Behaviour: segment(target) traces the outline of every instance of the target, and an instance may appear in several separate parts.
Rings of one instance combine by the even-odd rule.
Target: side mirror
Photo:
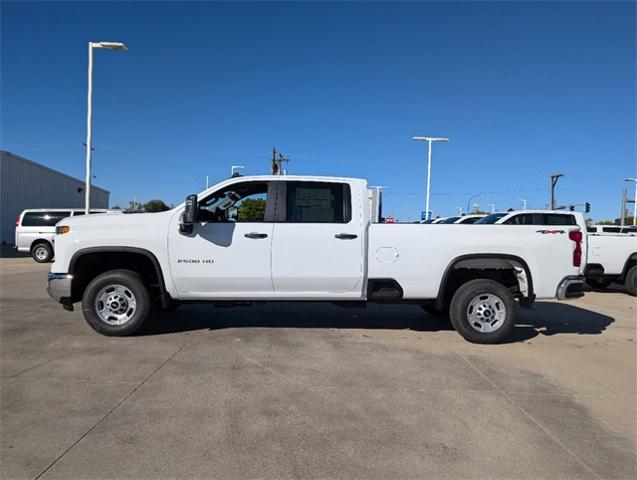
[[[184,213],[183,211],[182,217],[179,228],[180,233],[184,234],[188,234],[192,233],[193,228],[193,224],[197,222],[198,218],[198,203],[196,195],[189,195],[186,199]]]

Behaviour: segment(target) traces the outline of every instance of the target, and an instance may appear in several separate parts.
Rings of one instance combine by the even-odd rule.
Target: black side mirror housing
[[[193,229],[193,224],[197,222],[198,218],[198,204],[197,195],[192,194],[194,195],[190,195],[186,198],[185,207],[179,227],[180,233],[184,234],[188,234],[192,233]]]

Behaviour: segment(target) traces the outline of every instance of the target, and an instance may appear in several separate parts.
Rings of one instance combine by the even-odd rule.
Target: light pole
[[[550,176],[551,180],[551,189],[550,208],[551,210],[555,210],[557,205],[556,206],[556,202],[555,191],[556,185],[560,177],[564,176],[564,174],[562,173],[555,173]]]
[[[455,207],[458,211],[458,216],[462,216],[463,215],[463,211],[462,207]]]
[[[93,73],[93,49],[96,48],[110,50],[127,50],[125,44],[117,42],[88,42],[88,83],[87,106],[87,126],[86,153],[86,168],[85,191],[85,214],[88,216],[90,209],[91,166],[92,144],[92,95]]]
[[[429,219],[430,197],[430,188],[431,168],[432,146],[432,142],[445,142],[449,141],[449,138],[443,137],[411,137],[415,141],[428,141],[428,154],[427,177],[426,199],[425,212],[426,219]]]
[[[519,199],[517,200],[523,203],[523,210],[527,210],[527,200],[525,199]]]
[[[484,195],[482,194],[476,194],[469,198],[467,206],[467,212],[468,214],[471,213],[471,201],[475,198],[480,198]]]
[[[495,209],[496,205],[494,204],[488,204],[489,207],[491,207],[491,213],[495,213]]]
[[[231,177],[234,177],[235,175],[235,170],[239,169],[243,169],[246,168],[242,165],[232,165],[231,168]]]
[[[637,225],[637,177],[628,177],[624,180],[627,181],[631,181],[635,183],[635,195],[633,205],[633,226]]]

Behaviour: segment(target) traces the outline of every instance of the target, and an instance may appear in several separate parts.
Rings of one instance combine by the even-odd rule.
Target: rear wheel
[[[628,293],[633,296],[637,296],[637,265],[633,265],[629,270],[625,278],[625,287]]]
[[[51,245],[47,242],[41,242],[36,244],[32,247],[31,252],[32,257],[36,262],[41,263],[45,263],[50,262],[53,256],[53,249]]]
[[[473,343],[488,344],[500,343],[510,336],[514,323],[516,311],[516,302],[508,289],[503,285],[495,281],[486,279],[476,279],[463,284],[455,293],[451,301],[450,314],[451,323],[459,334],[463,336],[466,340]]]
[[[132,334],[140,329],[149,316],[151,308],[151,302],[148,290],[141,276],[135,272],[128,270],[113,270],[101,274],[91,281],[85,290],[82,300],[82,309],[86,321],[96,332],[109,336],[123,336]]]
[[[593,278],[588,278],[586,279],[586,283],[592,288],[599,289],[603,289],[609,286],[612,282],[612,280],[604,277],[591,277]]]

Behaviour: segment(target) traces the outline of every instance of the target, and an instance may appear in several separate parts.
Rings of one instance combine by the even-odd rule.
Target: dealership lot
[[[130,338],[108,338],[97,335],[85,323],[79,310],[69,314],[47,297],[45,289],[47,267],[26,258],[0,258],[1,409],[1,478],[180,478],[207,477],[470,478],[635,478],[636,470],[637,300],[617,290],[589,293],[582,299],[570,303],[541,302],[532,311],[520,310],[513,343],[486,347],[467,343],[444,323],[427,317],[418,306],[373,305],[365,309],[341,308],[326,304],[272,304],[228,309],[194,304],[157,317],[152,328],[143,335]]]

